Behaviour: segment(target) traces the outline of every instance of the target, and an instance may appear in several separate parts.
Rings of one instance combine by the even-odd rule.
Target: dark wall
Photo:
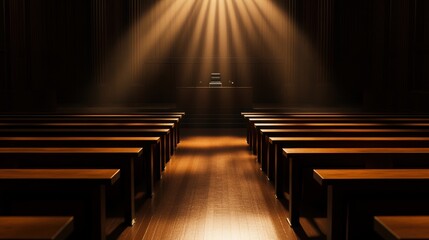
[[[2,0],[2,15],[5,22],[4,39],[6,62],[1,65],[7,70],[1,81],[2,89],[5,93],[1,106],[4,111],[53,111],[62,105],[88,105],[89,91],[93,85],[97,83],[98,79],[94,77],[103,58],[103,55],[121,34],[127,20],[124,15],[121,1],[105,0],[101,1],[73,0]]]
[[[6,105],[6,102],[8,98],[7,95],[7,90],[6,79],[8,78],[7,73],[7,56],[6,39],[5,18],[6,20],[5,1],[3,0],[1,1],[0,2],[0,100],[3,104],[1,105]]]
[[[311,40],[318,50],[328,67],[329,76],[327,82],[332,83],[335,89],[335,105],[356,106],[368,110],[403,111],[429,111],[428,99],[429,99],[428,57],[429,7],[428,1],[422,0],[370,0],[348,1],[334,0],[316,1],[306,0],[302,1],[290,0],[289,4],[293,5],[292,11],[295,20]]]
[[[7,57],[6,69],[7,73],[3,80],[7,98],[2,107],[7,111],[49,111],[55,108],[59,102],[71,97],[78,99],[73,95],[77,93],[76,89],[82,88],[89,80],[88,75],[90,68],[90,39],[88,35],[90,23],[88,13],[87,1],[79,0],[56,1],[52,0],[4,0],[5,21],[6,31],[5,37]]]
[[[216,31],[227,34],[226,42],[227,51],[212,55],[204,53],[204,47],[199,47],[194,55],[188,56],[199,12],[189,12],[176,38],[171,37],[179,25],[179,17],[170,12],[166,29],[161,29],[164,10],[177,1],[168,1],[157,11],[153,11],[163,1],[144,0],[1,0],[0,23],[0,96],[0,108],[4,111],[52,111],[65,106],[137,106],[156,103],[175,103],[176,86],[197,86],[201,80],[206,82],[211,71],[221,71],[226,81],[235,81],[237,85],[254,87],[254,103],[288,107],[313,106],[326,106],[357,107],[367,110],[406,111],[427,111],[429,107],[429,33],[429,2],[425,0],[287,0],[267,1],[260,5],[262,9],[254,9],[256,13],[274,13],[260,18],[261,24],[250,18],[247,29],[244,20],[241,24],[241,43],[247,55],[240,55],[234,43],[238,36],[228,23],[225,31],[215,24]],[[156,35],[153,49],[148,50],[145,60],[139,59],[139,53],[147,50],[148,33],[162,30],[166,33]],[[273,5],[284,13],[285,18],[275,19]],[[129,78],[122,94],[114,92]],[[143,18],[147,20],[139,28],[133,28]],[[117,65],[123,66],[121,72],[111,70]],[[240,4],[232,7],[238,13]],[[275,51],[270,52],[270,46],[275,46]],[[212,48],[219,49],[219,42]],[[202,36],[201,42],[209,41]],[[192,69],[185,73],[183,69]],[[234,17],[227,15],[230,20]]]

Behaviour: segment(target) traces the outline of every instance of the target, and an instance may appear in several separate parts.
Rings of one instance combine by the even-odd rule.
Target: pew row
[[[346,239],[352,240],[357,239],[372,239],[375,233],[372,229],[373,223],[373,216],[380,215],[400,215],[427,214],[429,211],[429,207],[427,203],[429,199],[429,169],[355,169],[351,170],[325,169],[315,169],[313,173],[314,179],[327,190],[328,194],[327,205],[328,229],[327,240]]]
[[[42,129],[55,129],[53,130],[62,129],[120,129],[168,129],[171,131],[167,135],[168,155],[170,156],[174,154],[175,147],[177,146],[175,139],[177,127],[174,123],[0,123],[0,129],[15,129],[19,130]]]
[[[374,216],[374,229],[376,233],[386,240],[421,240],[425,240],[429,239],[429,216]]]
[[[172,143],[175,147],[180,140],[179,134],[180,118],[111,118],[90,117],[74,118],[14,118],[4,118],[0,117],[0,126],[17,127],[38,127],[46,125],[48,127],[60,126],[69,127],[82,124],[92,126],[97,125],[101,127],[106,126],[110,126],[116,124],[122,127],[132,127],[132,126],[145,128],[154,125],[151,127],[156,127],[160,126],[164,128],[169,127],[173,124],[171,129],[173,134],[172,139]]]
[[[64,147],[68,148],[71,147],[87,148],[85,147],[100,148],[141,148],[143,152],[142,156],[149,165],[147,166],[139,166],[138,169],[143,168],[148,168],[151,174],[146,177],[152,176],[152,179],[147,179],[147,181],[155,182],[155,180],[161,179],[162,173],[162,169],[160,141],[161,137],[38,137],[0,137],[0,147],[55,147],[59,148]]]
[[[422,117],[429,117],[429,115],[425,114],[417,113],[396,113],[398,112],[392,113],[387,112],[385,113],[361,112],[325,112],[327,111],[321,112],[299,112],[277,111],[251,111],[247,112],[241,112],[241,116],[245,117],[248,115],[253,115],[257,117],[263,115],[279,115],[287,117],[296,117],[300,118],[305,117],[356,117],[363,118],[386,117],[415,117],[413,118]]]
[[[429,137],[429,129],[260,129],[259,132],[260,138],[258,141],[258,161],[262,167],[267,164],[268,154],[273,157],[274,149],[272,145],[273,144],[269,144],[269,138],[272,137]]]
[[[106,114],[102,113],[98,114],[93,114],[87,113],[89,114],[80,113],[82,114],[74,113],[66,113],[44,114],[4,114],[0,117],[5,118],[54,118],[52,119],[59,118],[84,118],[88,117],[101,118],[131,118],[154,117],[179,117],[181,120],[185,116],[185,112],[143,112],[141,113],[135,113],[113,114]]]
[[[408,129],[425,129],[425,130],[429,129],[429,123],[395,123],[391,124],[371,123],[254,123],[250,134],[251,136],[250,147],[254,155],[258,155],[258,151],[257,146],[259,145],[257,141],[261,138],[260,135],[260,129],[309,129],[307,130],[314,129]]]
[[[85,169],[89,168],[94,169],[120,169],[121,173],[121,194],[123,205],[125,223],[131,226],[135,221],[135,186],[134,166],[136,161],[145,161],[144,166],[149,166],[150,162],[142,158],[143,151],[142,148],[76,148],[72,147],[68,148],[39,147],[27,148],[12,148],[0,147],[0,168],[30,168],[34,169],[43,168],[62,168]],[[146,181],[141,185],[146,189],[141,189],[146,196],[151,196],[153,189],[153,182],[149,180],[150,169],[146,168],[138,171],[142,176],[143,181]]]
[[[291,127],[295,124],[351,124],[361,123],[362,124],[385,124],[398,125],[412,123],[420,123],[424,124],[429,122],[429,118],[413,118],[409,117],[395,118],[382,117],[378,118],[369,118],[347,117],[326,117],[322,118],[316,117],[292,118],[276,117],[270,117],[268,118],[248,118],[248,131],[254,132],[254,124],[262,123],[265,124],[274,123],[289,124]]]
[[[367,148],[338,148],[287,148],[283,149],[284,157],[278,163],[278,169],[276,179],[276,194],[279,198],[283,196],[289,200],[289,215],[288,220],[292,227],[299,226],[299,218],[301,210],[302,193],[304,177],[311,175],[312,169],[337,168],[346,170],[352,168],[422,168],[429,167],[429,148],[411,148],[389,147],[377,148],[373,147]]]
[[[29,240],[64,240],[69,237],[73,230],[73,217],[69,216],[68,217],[54,216],[6,216],[0,216],[0,240],[24,239]]]
[[[0,169],[0,199],[3,204],[10,205],[6,202],[11,202],[16,204],[16,201],[23,201],[27,204],[21,207],[29,208],[37,215],[41,211],[45,212],[48,211],[60,214],[67,213],[74,211],[70,205],[63,204],[58,208],[52,205],[47,209],[39,206],[40,202],[45,201],[58,201],[70,202],[70,194],[74,194],[76,198],[87,202],[85,208],[87,211],[81,216],[74,215],[75,226],[75,230],[73,234],[78,238],[102,239],[106,239],[106,191],[106,187],[112,185],[119,180],[120,173],[119,169]],[[20,209],[13,209],[9,207],[1,206],[0,211],[4,214],[14,214],[14,211],[23,211]],[[90,202],[84,199],[90,195]],[[22,198],[22,195],[31,197]]]
[[[170,158],[170,145],[168,140],[168,136],[171,130],[167,129],[101,129],[91,129],[86,129],[0,129],[0,136],[5,137],[161,137],[160,148],[161,146],[161,151],[160,162],[162,163],[162,167],[164,170],[166,164]]]
[[[381,147],[429,147],[429,137],[269,137],[269,144],[273,146],[272,150],[267,153],[266,172],[269,179],[275,180],[276,164],[283,164],[283,162],[278,163],[282,156],[283,152],[282,149],[287,148],[341,148],[370,147],[374,148]]]
[[[0,121],[5,122],[61,122],[57,119],[80,119],[80,121],[87,119],[92,119],[92,121],[100,120],[110,122],[135,122],[142,118],[160,118],[164,119],[169,118],[174,118],[178,119],[170,121],[178,124],[177,128],[176,141],[178,144],[180,141],[180,126],[182,121],[185,114],[184,112],[148,112],[143,114],[37,114],[27,115],[4,115],[0,116]]]

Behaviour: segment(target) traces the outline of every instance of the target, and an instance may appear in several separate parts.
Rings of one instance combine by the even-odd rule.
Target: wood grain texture
[[[260,121],[252,124],[257,128],[271,128],[275,127],[284,128],[338,128],[363,128],[368,127],[368,128],[372,127],[381,128],[390,128],[394,127],[399,128],[427,128],[429,125],[428,123],[345,123],[341,122],[337,123],[313,123],[315,122],[307,123],[288,123],[278,122],[268,123],[265,121]]]
[[[340,153],[345,154],[349,153],[353,154],[358,153],[364,153],[377,154],[375,153],[384,154],[390,153],[395,154],[402,154],[400,153],[408,154],[412,153],[419,154],[417,153],[425,154],[429,154],[429,148],[284,148],[282,153],[286,156],[293,154],[303,154],[301,155],[310,154],[325,154]]]
[[[160,137],[0,137],[0,141],[107,141],[141,141],[145,141],[158,142],[160,141]]]
[[[83,123],[77,122],[79,123],[0,123],[1,128],[2,127],[57,127],[100,127],[98,128],[105,127],[114,127],[118,128],[123,127],[135,127],[139,128],[144,127],[154,128],[159,127],[166,127],[164,128],[171,127],[171,129],[174,125],[174,123],[150,123],[152,122],[144,123],[108,123],[102,122],[104,123],[94,122],[87,122]]]
[[[24,148],[0,148],[0,153],[34,153],[55,154],[68,153],[73,154],[92,153],[96,154],[101,153],[112,153],[133,154],[141,154],[143,148],[81,148],[65,147],[61,148],[57,147],[58,148],[52,147],[39,147],[33,148],[28,147]]]
[[[387,240],[393,240],[424,239],[429,239],[429,216],[374,216],[374,230],[382,237]]]
[[[287,117],[287,118],[280,116],[270,116],[268,117],[262,117],[248,118],[248,121],[256,123],[256,122],[263,123],[261,122],[271,123],[275,122],[282,123],[282,122],[286,123],[290,122],[295,123],[306,123],[304,122],[311,123],[425,123],[429,121],[429,118],[405,118],[407,117],[401,118],[363,118],[353,117],[345,118],[329,117],[331,118],[325,117],[320,118],[316,117],[307,117],[301,118],[291,117],[293,118]]]
[[[388,181],[397,180],[401,181],[412,180],[429,180],[429,169],[314,169],[314,178],[320,183],[325,182],[328,184],[336,182],[347,181],[361,180],[384,181]]]
[[[167,134],[171,132],[169,128],[152,128],[148,129],[140,128],[128,128],[124,129],[112,128],[56,128],[18,128],[10,129],[12,128],[4,129],[0,128],[0,135],[5,136],[17,136],[17,134],[22,134],[19,136],[27,136],[31,134],[36,135],[38,134],[42,136],[50,135],[59,136],[67,136],[71,135],[82,136],[104,136],[108,135],[113,136],[148,136],[145,134],[149,134],[149,136],[154,136],[154,133],[161,135]]]
[[[354,133],[358,132],[359,133],[363,132],[372,133],[382,133],[386,132],[388,133],[392,132],[397,133],[403,133],[422,132],[426,132],[427,134],[428,130],[426,129],[283,129],[279,128],[281,129],[260,129],[260,132],[265,134],[268,133],[283,133],[281,134],[290,133],[299,133],[316,132],[337,133]]]
[[[365,239],[373,233],[373,216],[379,214],[387,214],[398,215],[409,213],[414,215],[419,214],[426,214],[428,211],[427,206],[429,178],[429,169],[355,169],[351,170],[347,169],[315,169],[313,176],[319,184],[326,184],[328,192],[327,196],[327,212],[329,229],[327,235],[327,239],[333,240],[352,239]],[[360,208],[357,205],[352,203],[359,198],[359,204],[369,203]]]
[[[298,239],[286,221],[287,212],[278,200],[274,199],[274,190],[259,169],[254,157],[248,151],[244,129],[183,129],[183,137],[176,154],[168,164],[163,179],[156,189],[154,198],[147,202],[140,208],[135,225],[124,230],[118,239],[146,239],[150,240],[165,239],[283,239]]]
[[[17,114],[5,115],[0,119],[15,118],[53,118],[51,119],[60,118],[85,118],[89,117],[94,118],[140,118],[148,117],[159,118],[166,118],[170,117],[181,118],[185,115],[185,112],[146,112],[143,114],[102,114],[104,113],[96,114]],[[82,109],[79,111],[82,112]]]
[[[0,239],[28,239],[51,240],[55,240],[66,239],[70,234],[73,230],[73,217],[56,217],[34,216],[2,216],[0,219]]]
[[[429,137],[271,137],[269,138],[271,143],[275,142],[290,141],[344,141],[428,141]]]
[[[119,179],[120,173],[120,169],[0,169],[0,180],[61,180],[68,180],[107,181],[113,183]]]

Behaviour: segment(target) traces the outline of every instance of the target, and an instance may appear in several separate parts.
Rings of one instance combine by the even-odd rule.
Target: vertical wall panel
[[[10,91],[10,108],[22,109],[24,104],[28,101],[27,97],[29,96],[28,89],[26,86],[26,80],[28,76],[28,63],[26,39],[26,21],[25,0],[17,0],[15,1],[8,1],[9,5],[8,12],[9,10],[9,33],[8,38],[10,59],[9,57],[10,69],[10,77],[9,81]]]
[[[6,40],[7,36],[6,31],[7,33],[6,24],[7,26],[6,18],[7,20],[6,9],[6,0],[1,0],[0,3],[0,96],[1,94],[0,101],[0,110],[4,110],[7,108],[9,99],[8,94],[9,91],[7,82],[8,80],[8,61],[7,42]]]
[[[429,15],[427,14],[429,11],[429,1],[413,0],[410,3],[410,52],[410,74],[409,79],[406,83],[409,90],[405,100],[407,104],[408,109],[416,111],[429,111],[429,32]]]
[[[370,43],[370,33],[371,26],[370,19],[371,7],[370,5],[372,1],[365,0],[361,1],[336,1],[335,12],[334,46],[335,72],[335,83],[340,99],[338,100],[354,104],[361,104],[363,99],[362,91],[370,76]]]
[[[106,27],[105,21],[106,15],[105,2],[107,1],[101,0],[91,0],[91,28],[92,38],[93,60],[93,66],[95,82],[98,84],[103,84],[104,70],[105,56],[106,48],[105,50],[106,44],[105,45],[106,37]]]
[[[414,47],[413,52],[415,55],[416,70],[416,74],[413,83],[413,90],[422,90],[429,91],[429,26],[429,2],[422,0],[413,0],[415,3],[413,10],[415,14],[414,25],[415,30],[414,39]]]
[[[332,87],[333,46],[334,0],[312,1],[300,1],[292,0],[287,2],[286,12],[292,20],[297,31],[292,32],[286,31],[288,35],[287,39],[301,39],[295,42],[290,42],[287,48],[288,64],[290,68],[288,88],[293,88],[289,93],[291,96],[287,101],[293,104],[305,105],[332,104],[335,99],[335,95],[332,91]],[[298,50],[302,40],[308,41],[306,56],[305,60],[300,59],[303,53]]]
[[[86,0],[68,0],[58,1],[52,0],[46,6],[49,10],[48,30],[47,37],[49,57],[50,62],[49,71],[51,82],[56,91],[57,104],[61,107],[71,105],[77,105],[85,103],[88,97],[87,86],[90,82],[91,56],[91,38],[90,34],[91,30],[90,7],[90,2]]]

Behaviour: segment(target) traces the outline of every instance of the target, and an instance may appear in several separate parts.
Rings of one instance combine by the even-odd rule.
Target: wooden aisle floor
[[[192,240],[209,239],[259,239],[263,240],[272,239],[297,239],[293,231],[286,222],[287,211],[274,196],[274,190],[272,185],[260,171],[255,156],[251,155],[246,142],[244,129],[183,129],[181,142],[176,153],[169,163],[161,181],[156,187],[154,197],[148,200],[138,208],[137,220],[135,226],[124,229],[119,239],[175,240],[180,239]]]

